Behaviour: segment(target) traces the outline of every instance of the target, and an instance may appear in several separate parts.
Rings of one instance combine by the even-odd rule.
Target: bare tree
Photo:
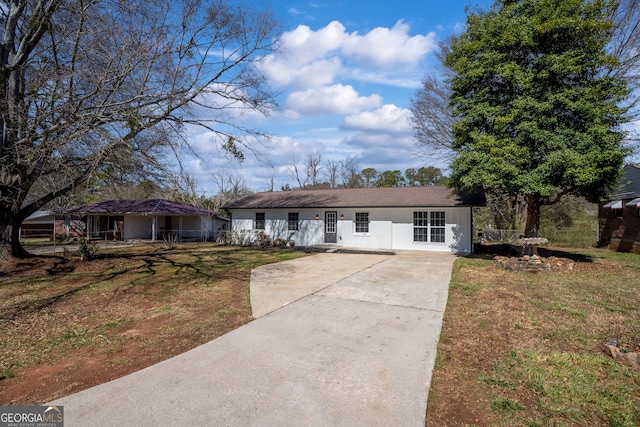
[[[338,179],[340,175],[342,166],[341,162],[333,160],[326,160],[324,166],[329,184],[330,188],[333,189],[337,188],[338,184]]]
[[[184,171],[184,172],[172,178],[171,181],[170,186],[167,190],[170,199],[180,203],[202,207],[208,207],[203,205],[204,193],[198,189],[199,184],[195,176]]]
[[[627,82],[628,87],[632,93],[628,100],[628,104],[631,119],[640,119],[640,0],[621,0],[613,12],[612,18],[614,26],[614,31],[609,48],[614,57],[618,59],[619,64],[611,69],[611,76],[624,78]]]
[[[305,166],[307,179],[306,181],[314,188],[318,185],[318,179],[320,175],[322,168],[322,158],[321,154],[311,153],[307,155]]]
[[[267,183],[268,187],[267,191],[271,192],[274,191],[275,183],[275,176],[277,172],[277,168],[273,165],[270,165],[270,173],[268,178],[267,179]]]
[[[346,188],[359,188],[363,186],[363,180],[359,172],[360,168],[357,162],[352,158],[350,158],[342,162],[342,186]]]
[[[454,140],[453,133],[453,126],[455,121],[449,106],[449,100],[451,92],[449,81],[454,75],[453,71],[443,64],[452,39],[449,39],[440,44],[440,51],[437,57],[439,64],[436,72],[426,75],[422,81],[422,85],[411,100],[411,107],[412,115],[410,119],[415,139],[417,140],[417,154],[429,157],[430,162],[435,158],[446,159],[451,158],[454,152],[452,149]]]
[[[251,194],[252,192],[248,187],[244,178],[236,171],[222,170],[218,170],[212,174],[213,182],[218,186],[218,192],[214,198],[214,209],[219,210],[224,206],[233,201]]]
[[[215,134],[219,143],[231,154],[241,156],[244,149],[250,149],[260,133],[241,125],[237,118],[246,110],[268,113],[274,102],[255,63],[273,49],[276,24],[270,12],[226,0],[139,0],[135,1],[105,0],[0,0],[0,23],[2,30],[0,45],[0,114],[2,122],[2,144],[0,148],[0,258],[28,255],[18,241],[18,229],[25,218],[48,203],[85,185],[96,175],[124,159],[136,159],[156,170],[163,171],[162,155],[168,151],[176,153],[187,143],[180,135],[187,125],[199,125]]]
[[[303,179],[298,162],[295,157],[292,160],[292,164],[288,166],[289,173],[292,178],[297,182],[299,190],[303,190],[307,184],[306,177],[303,182]]]

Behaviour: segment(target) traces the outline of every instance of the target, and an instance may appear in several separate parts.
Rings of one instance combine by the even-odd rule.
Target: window
[[[256,213],[255,216],[255,229],[258,230],[265,230],[265,213]]]
[[[430,218],[431,234],[430,241],[436,243],[445,243],[445,212],[440,211],[438,212],[430,212]]]
[[[428,212],[413,212],[414,232],[414,242],[428,242]]]
[[[445,211],[434,211],[430,212],[424,211],[417,211],[413,213],[413,241],[418,242],[445,243]]]
[[[296,213],[288,213],[288,230],[291,231],[298,231],[299,229],[299,215],[296,211]]]
[[[335,234],[337,231],[337,213],[335,212],[326,212],[325,215],[325,222],[326,226],[325,227],[326,233],[331,234]]]
[[[369,233],[369,212],[355,212],[355,233]]]

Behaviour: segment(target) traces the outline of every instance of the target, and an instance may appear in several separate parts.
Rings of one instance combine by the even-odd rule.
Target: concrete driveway
[[[232,426],[358,426],[385,425],[424,426],[427,397],[446,301],[454,255],[446,253],[402,252],[395,255],[320,254],[259,268],[253,272],[251,291],[256,320],[232,332],[183,354],[119,379],[58,400],[51,404],[64,405],[65,426],[227,425]]]

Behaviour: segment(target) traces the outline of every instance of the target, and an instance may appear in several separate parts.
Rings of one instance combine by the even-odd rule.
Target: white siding
[[[234,210],[232,216],[232,231],[237,232],[244,230],[251,232],[256,231],[254,226],[255,214],[257,212],[265,213],[265,228],[264,232],[272,239],[280,238],[288,241],[293,240],[297,246],[310,246],[323,244],[324,211],[318,210],[290,209],[292,210]],[[298,213],[299,217],[299,231],[288,230],[288,213]],[[315,219],[315,215],[319,215],[319,220]]]
[[[265,213],[265,233],[272,239],[280,238],[294,241],[297,246],[324,245],[324,211],[337,211],[337,246],[360,248],[412,250],[449,251],[459,253],[470,253],[472,248],[471,207],[451,208],[430,208],[407,208],[307,209],[232,210],[232,230],[237,231],[244,230],[254,233],[255,212]],[[445,212],[445,243],[413,242],[413,211]],[[369,216],[369,233],[355,233],[355,212],[367,212]],[[299,231],[288,231],[287,222],[289,212],[297,212],[299,216]],[[315,219],[318,214],[319,220]]]
[[[124,240],[133,239],[151,239],[152,219],[150,216],[134,215],[124,215]]]

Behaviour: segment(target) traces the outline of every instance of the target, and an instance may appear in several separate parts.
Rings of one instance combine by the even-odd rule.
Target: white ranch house
[[[319,246],[376,249],[444,251],[466,254],[472,252],[473,244],[472,208],[484,204],[483,196],[471,196],[465,193],[452,194],[452,189],[440,186],[368,188],[274,192],[257,193],[234,202],[226,207],[231,213],[231,230],[236,233],[249,233],[263,232],[272,239],[294,240],[296,246]]]

